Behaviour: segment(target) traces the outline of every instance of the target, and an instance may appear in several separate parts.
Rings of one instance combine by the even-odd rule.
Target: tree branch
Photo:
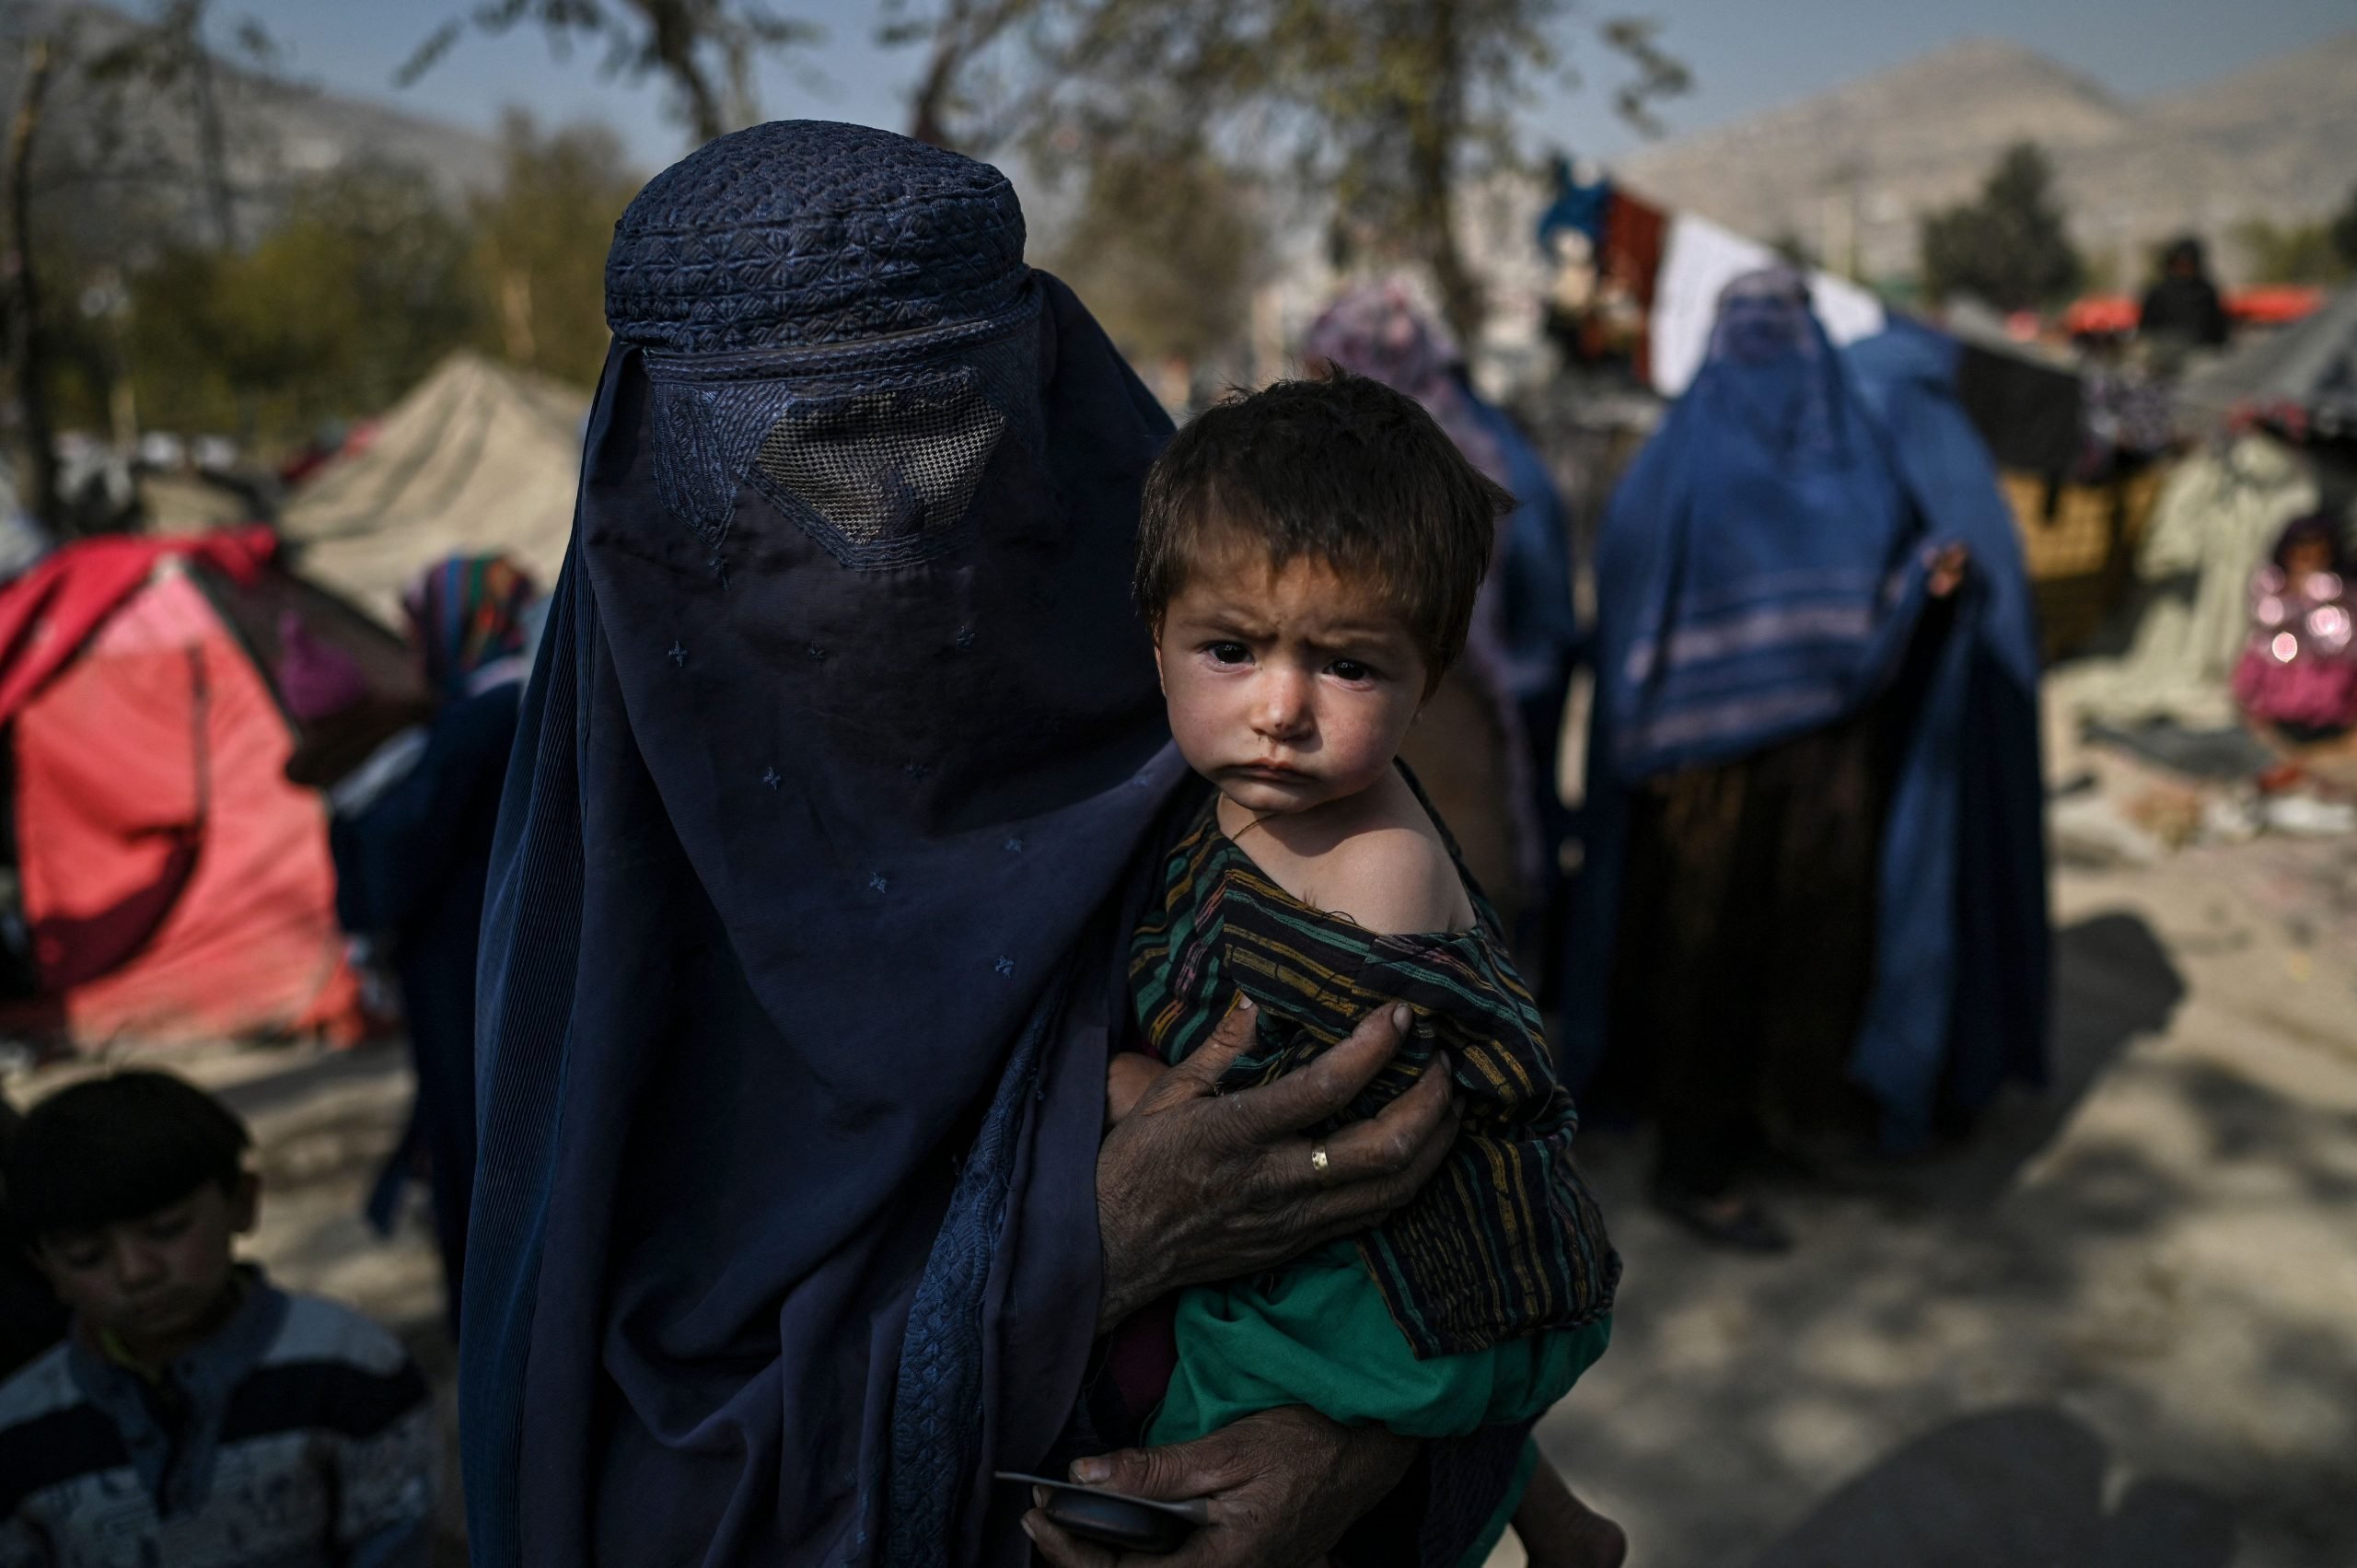
[[[52,425],[49,408],[48,359],[30,221],[30,169],[41,126],[42,105],[52,78],[57,52],[53,40],[45,35],[35,38],[27,48],[19,100],[10,126],[6,162],[8,226],[10,358],[24,443],[24,469],[29,483],[27,511],[54,529],[63,525]]]

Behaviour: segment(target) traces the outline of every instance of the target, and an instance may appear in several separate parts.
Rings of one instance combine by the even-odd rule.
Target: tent
[[[2357,437],[2357,285],[2343,287],[2313,314],[2268,335],[2254,339],[2189,377],[2180,389],[2180,404],[2197,415],[2217,420],[2239,411],[2294,413],[2306,429],[2326,436]]]
[[[348,597],[390,624],[398,624],[400,593],[419,570],[451,554],[504,552],[552,586],[570,536],[587,399],[559,384],[461,351],[448,357],[387,414],[367,449],[328,465],[296,490],[281,515],[280,528],[304,574]]]
[[[351,606],[276,567],[270,532],[248,528],[180,539],[118,537],[69,544],[0,591],[0,726],[6,726],[8,822],[24,926],[30,935],[32,993],[0,1003],[0,1028],[87,1050],[113,1043],[307,1034],[352,1039],[362,1027],[358,991],[336,923],[323,802],[283,777],[294,737],[265,676],[284,611],[358,656],[373,683],[394,691],[414,685],[401,645]]]

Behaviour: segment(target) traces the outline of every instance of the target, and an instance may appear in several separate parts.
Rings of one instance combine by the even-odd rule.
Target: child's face
[[[1427,668],[1402,619],[1371,584],[1340,575],[1323,562],[1297,558],[1275,567],[1254,542],[1216,543],[1167,607],[1156,644],[1156,657],[1174,738],[1188,762],[1239,807],[1256,815],[1295,813],[1364,790],[1390,766],[1426,694]]]
[[[2329,571],[2333,563],[2332,550],[2325,540],[2315,539],[2302,539],[2294,541],[2284,552],[2286,576],[2294,582],[2307,575]]]
[[[90,1231],[56,1233],[44,1237],[35,1250],[35,1259],[64,1303],[83,1318],[113,1332],[134,1349],[174,1345],[203,1325],[228,1286],[233,1266],[233,1239],[254,1226],[256,1187],[250,1177],[238,1192],[226,1192],[209,1181],[181,1200],[138,1219]]]

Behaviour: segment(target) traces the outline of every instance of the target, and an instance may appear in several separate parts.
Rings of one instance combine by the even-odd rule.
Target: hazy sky
[[[1697,89],[1663,110],[1673,133],[1713,126],[1824,88],[1968,35],[2009,39],[2046,53],[2127,96],[2168,90],[2357,28],[2357,7],[2348,0],[1980,0],[1970,6],[1916,0],[1643,0],[1624,9],[1662,20],[1661,44],[1692,67]],[[555,59],[541,33],[521,30],[501,40],[472,33],[413,87],[395,89],[393,72],[441,19],[471,12],[476,0],[224,0],[215,14],[226,25],[250,15],[286,46],[290,72],[335,91],[376,98],[432,116],[488,130],[504,104],[520,103],[550,120],[599,118],[619,130],[638,162],[650,173],[685,150],[683,134],[664,118],[656,89],[602,78],[590,52]],[[761,106],[768,115],[846,119],[900,128],[908,84],[919,64],[915,50],[881,51],[874,42],[876,6],[832,0],[774,0],[773,9],[820,23],[828,41],[764,68]],[[1535,136],[1609,157],[1634,145],[1634,135],[1610,114],[1602,91],[1552,91],[1526,116]],[[1568,40],[1573,57],[1590,62],[1600,85],[1614,79],[1610,60],[1573,26]],[[1612,0],[1588,0],[1585,16],[1620,13]]]

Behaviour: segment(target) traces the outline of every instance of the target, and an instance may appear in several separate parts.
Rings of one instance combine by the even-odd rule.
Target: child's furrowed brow
[[[1244,640],[1265,638],[1271,632],[1266,621],[1238,609],[1226,606],[1209,606],[1191,609],[1185,614],[1172,617],[1173,623],[1184,627],[1191,633],[1226,635]]]
[[[1340,655],[1396,656],[1401,649],[1413,646],[1413,639],[1403,628],[1384,621],[1342,623],[1320,628],[1305,641],[1318,651]]]

